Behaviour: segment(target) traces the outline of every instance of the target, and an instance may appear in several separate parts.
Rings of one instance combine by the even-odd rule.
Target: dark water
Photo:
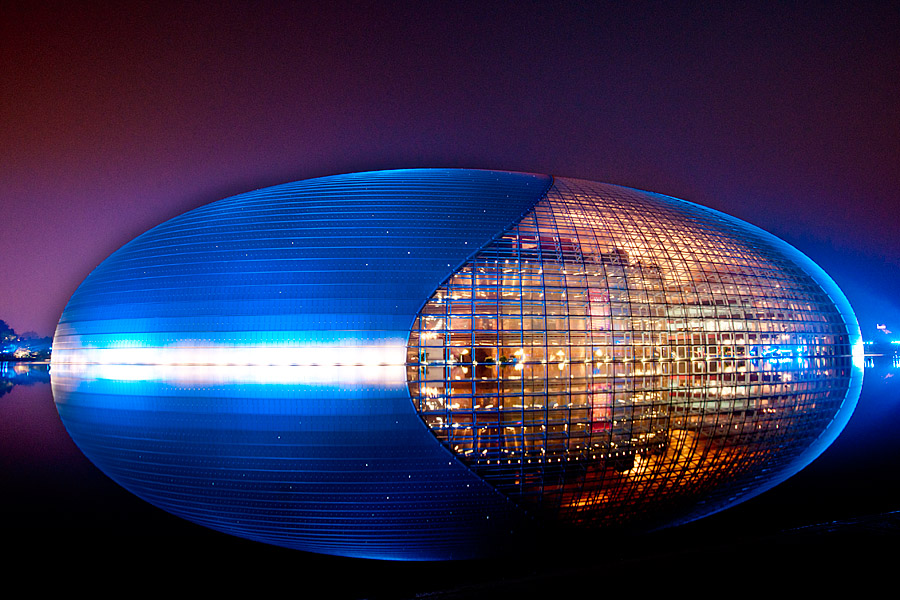
[[[306,597],[409,598],[601,597],[611,594],[693,591],[705,593],[760,592],[782,588],[828,590],[841,583],[859,588],[893,581],[900,529],[900,500],[895,491],[900,473],[900,370],[888,362],[867,369],[861,401],[847,428],[830,449],[805,470],[778,487],[740,506],[688,526],[626,539],[609,539],[591,534],[569,546],[523,548],[521,554],[493,560],[446,563],[398,563],[326,557],[272,547],[224,535],[178,519],[130,495],[90,464],[70,440],[56,413],[45,371],[7,376],[0,402],[0,487],[4,520],[3,539],[14,554],[6,563],[8,580],[38,567],[42,586],[128,592],[138,589],[249,593],[288,592]]]

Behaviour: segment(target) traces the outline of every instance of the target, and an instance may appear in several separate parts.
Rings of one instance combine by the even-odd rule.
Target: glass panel
[[[650,194],[557,178],[547,194],[519,223],[469,261],[433,295],[444,303],[427,302],[410,335],[409,390],[418,410],[435,435],[497,489],[521,502],[571,521],[612,525],[644,512],[643,503],[674,506],[716,488],[729,495],[743,482],[761,485],[767,474],[795,459],[824,429],[838,410],[848,387],[851,367],[848,334],[839,312],[815,282],[763,237],[698,206]],[[456,293],[457,282],[465,282],[467,294]]]

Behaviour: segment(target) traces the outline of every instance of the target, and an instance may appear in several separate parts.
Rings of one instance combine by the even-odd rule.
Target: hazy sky
[[[879,321],[900,329],[900,239],[896,217],[900,206],[900,8],[857,4],[682,8],[681,3],[643,5],[626,2],[581,8],[550,2],[410,3],[228,3],[131,3],[98,9],[66,5],[33,9],[26,2],[0,4],[0,317],[17,330],[51,334],[69,296],[88,273],[116,248],[158,223],[197,206],[257,187],[337,173],[399,167],[464,167],[538,172],[610,182],[672,195],[722,210],[771,231],[799,248],[829,271],[851,299],[866,334]]]

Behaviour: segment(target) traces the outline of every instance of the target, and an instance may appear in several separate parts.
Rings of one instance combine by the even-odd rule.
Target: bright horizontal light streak
[[[289,366],[371,366],[404,365],[406,358],[406,342],[402,340],[383,340],[372,343],[322,343],[314,345],[294,346],[261,344],[236,346],[211,344],[193,341],[175,343],[162,347],[142,346],[136,342],[121,342],[112,347],[81,347],[59,353],[57,364],[159,365]]]
[[[125,381],[170,381],[194,384],[222,382],[324,384],[339,382],[348,384],[363,383],[392,386],[405,384],[406,341],[398,336],[370,341],[349,339],[295,346],[266,344],[231,346],[187,340],[163,346],[147,346],[136,340],[120,340],[106,347],[91,347],[87,344],[57,353],[53,358],[52,372],[59,378],[68,377]]]
[[[320,366],[304,365],[281,366],[259,365],[193,365],[153,364],[82,364],[62,363],[53,368],[54,385],[77,385],[82,382],[104,380],[124,382],[164,382],[171,384],[194,386],[209,386],[235,384],[262,384],[339,385],[348,388],[359,386],[401,387],[406,385],[405,368],[401,365],[324,365]]]

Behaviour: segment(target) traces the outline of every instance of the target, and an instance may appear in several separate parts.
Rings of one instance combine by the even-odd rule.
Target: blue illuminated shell
[[[538,527],[644,528],[688,521],[723,509],[777,484],[813,460],[841,432],[857,401],[862,375],[851,359],[860,334],[852,311],[838,288],[815,264],[785,243],[744,222],[681,200],[606,184],[509,172],[425,169],[363,173],[314,179],[246,193],[188,212],[138,237],[103,262],[75,292],[60,320],[54,341],[53,388],[60,415],[72,437],[95,464],[131,492],[176,515],[228,533],[281,546],[339,555],[400,559],[470,558],[507,547]]]

